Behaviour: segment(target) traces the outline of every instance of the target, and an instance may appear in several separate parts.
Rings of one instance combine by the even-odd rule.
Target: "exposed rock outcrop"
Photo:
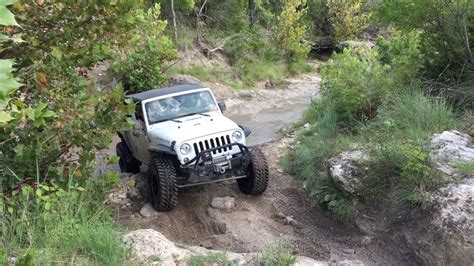
[[[474,178],[472,174],[460,173],[457,167],[458,162],[474,163],[474,152],[471,136],[453,130],[434,135],[430,142],[431,146],[430,157],[434,165],[442,174],[447,184],[429,193],[429,200],[422,208],[418,208],[413,211],[403,225],[390,225],[395,226],[393,238],[397,241],[402,240],[410,249],[418,259],[420,263],[425,263],[429,265],[471,265],[474,260]],[[351,151],[343,153],[329,160],[329,173],[331,178],[342,190],[354,195],[358,195],[364,184],[364,173],[371,169],[360,169],[370,157],[362,151]],[[376,227],[383,228],[386,224],[377,224]]]
[[[455,130],[445,131],[440,134],[435,134],[431,141],[431,149],[432,147],[431,157],[435,164],[437,169],[443,173],[447,177],[451,179],[454,177],[459,177],[459,173],[456,173],[455,164],[461,161],[474,161],[474,148],[470,147],[469,146],[472,140],[470,136],[459,132]]]
[[[368,161],[369,157],[366,151],[359,150],[353,151],[347,151],[343,152],[337,156],[329,160],[329,175],[336,184],[343,190],[351,194],[355,194],[356,195],[360,193],[363,187],[363,183],[365,176],[361,167],[364,163]]]
[[[201,247],[177,245],[169,240],[162,234],[152,229],[140,229],[126,234],[122,237],[122,241],[131,248],[132,254],[133,257],[140,262],[148,264],[156,264],[169,266],[176,265],[188,265],[188,262],[192,256],[206,256],[221,252],[222,251],[209,250]],[[257,265],[259,257],[259,253],[241,253],[225,252],[228,261],[232,262],[232,265]],[[306,257],[297,257],[296,266],[323,265],[329,265],[328,263],[314,260]]]

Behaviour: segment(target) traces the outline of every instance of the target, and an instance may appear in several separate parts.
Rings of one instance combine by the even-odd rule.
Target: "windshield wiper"
[[[208,114],[206,114],[202,112],[193,112],[195,113],[190,113],[179,116],[177,118],[185,117],[185,116],[200,115],[204,116],[207,117],[211,116]]]
[[[207,117],[211,116],[208,114],[206,114],[202,112],[199,113],[197,112],[195,113],[191,113],[186,115],[186,116],[199,114],[200,115]]]

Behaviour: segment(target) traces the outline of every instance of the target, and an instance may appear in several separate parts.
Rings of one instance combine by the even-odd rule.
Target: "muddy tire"
[[[119,166],[122,173],[131,173],[135,174],[140,172],[140,167],[141,163],[133,157],[129,149],[125,143],[123,142],[118,142],[116,148],[116,153],[119,158]]]
[[[158,211],[171,211],[176,206],[177,202],[178,189],[177,180],[177,172],[172,158],[167,156],[153,156],[149,165],[148,184],[149,198],[153,207]]]
[[[250,147],[251,157],[251,161],[246,170],[247,178],[237,179],[237,182],[240,189],[244,194],[255,195],[259,195],[263,193],[266,189],[268,185],[269,175],[269,171],[267,162],[265,156],[261,150],[257,147]]]

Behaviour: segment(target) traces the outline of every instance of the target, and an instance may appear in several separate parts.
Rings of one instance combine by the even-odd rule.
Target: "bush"
[[[421,50],[421,32],[416,30],[408,32],[393,31],[389,38],[379,37],[377,40],[377,48],[380,54],[380,62],[385,65],[390,65],[390,76],[399,84],[409,84],[420,79],[424,61],[424,56]]]
[[[353,117],[363,120],[375,116],[377,107],[379,106],[389,90],[392,86],[392,80],[386,76],[387,68],[379,62],[378,53],[376,49],[368,50],[364,48],[349,48],[344,50],[342,54],[334,54],[327,65],[323,66],[321,70],[322,85],[322,89],[325,94],[335,105],[335,110],[342,120],[348,121]]]

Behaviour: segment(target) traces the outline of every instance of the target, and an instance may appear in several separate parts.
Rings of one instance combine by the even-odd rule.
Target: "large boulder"
[[[364,174],[365,170],[362,165],[369,160],[368,152],[361,150],[355,150],[353,151],[345,151],[337,156],[332,158],[328,161],[329,165],[329,175],[331,178],[340,188],[348,193],[356,195],[360,194],[362,191],[364,180],[366,175]]]
[[[419,218],[410,225],[403,228],[402,233],[404,239],[422,261],[427,264],[444,265],[471,265],[474,260],[474,176],[460,174],[456,168],[456,163],[462,162],[474,163],[474,150],[471,143],[472,137],[454,130],[445,131],[440,134],[435,134],[431,140],[431,158],[435,166],[449,183],[431,193],[429,202],[425,207],[427,215]]]
[[[470,136],[459,132],[455,130],[445,131],[440,134],[435,134],[431,141],[431,149],[432,147],[431,157],[435,164],[437,169],[443,173],[447,177],[451,179],[454,177],[459,177],[460,175],[455,168],[455,164],[464,161],[474,161],[474,148],[469,147],[472,140]]]

